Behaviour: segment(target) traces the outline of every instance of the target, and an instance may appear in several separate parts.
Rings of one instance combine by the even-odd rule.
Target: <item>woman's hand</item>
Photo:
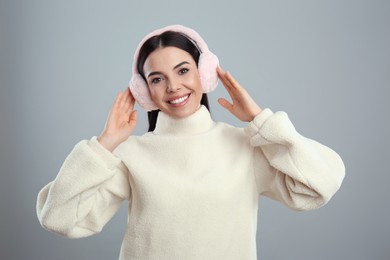
[[[255,116],[259,114],[262,110],[261,109],[250,96],[247,92],[233,77],[229,72],[225,72],[222,68],[218,67],[217,70],[219,77],[229,94],[232,100],[233,104],[223,98],[218,99],[218,103],[222,106],[228,110],[239,119],[242,121],[249,122],[253,120]]]
[[[134,108],[135,100],[131,93],[128,87],[124,92],[120,92],[117,97],[112,107],[104,129],[100,136],[97,139],[105,148],[112,152],[119,144],[128,139],[135,127],[137,122],[137,112]]]

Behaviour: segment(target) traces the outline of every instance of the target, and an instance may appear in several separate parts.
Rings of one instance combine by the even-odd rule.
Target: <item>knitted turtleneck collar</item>
[[[178,119],[172,117],[165,113],[160,111],[157,120],[155,130],[152,132],[157,135],[175,135],[179,136],[188,135],[194,135],[202,133],[208,131],[215,123],[212,119],[210,114],[207,108],[202,105],[196,112],[191,115],[187,117]]]

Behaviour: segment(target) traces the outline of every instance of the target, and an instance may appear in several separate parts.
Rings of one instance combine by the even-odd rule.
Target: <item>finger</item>
[[[229,93],[233,100],[234,98],[238,99],[242,99],[241,98],[246,96],[247,92],[246,91],[241,85],[232,75],[230,72],[227,72],[226,77],[231,87]]]
[[[229,89],[231,88],[231,84],[228,79],[227,76],[226,72],[220,67],[217,67],[217,72],[220,79],[225,87],[225,88]]]
[[[130,95],[130,99],[133,101],[135,101],[135,99],[129,87],[128,90]]]
[[[236,90],[236,88],[232,87],[230,82],[227,81],[227,78],[225,83],[221,80],[224,84],[223,84],[228,93],[232,100],[235,100],[237,98],[238,94]]]
[[[123,94],[120,106],[123,108],[127,107],[126,106],[127,100],[129,96],[129,91],[127,90],[125,90],[122,92]]]
[[[135,99],[130,89],[131,88],[127,88],[128,94],[129,94],[127,98],[128,101],[127,102],[129,103],[130,107],[134,107],[136,99],[135,101]]]
[[[137,112],[137,110],[133,110],[129,118],[129,122],[137,119],[138,110]]]
[[[124,93],[120,92],[117,94],[117,96],[113,104],[113,108],[118,108],[120,106],[121,102],[121,101],[123,94]]]
[[[134,105],[136,101],[136,100],[133,95],[131,91],[129,90],[130,97],[132,105],[133,107]]]
[[[231,84],[225,76],[221,76],[220,79],[222,81],[223,85],[228,92],[230,96],[231,94],[232,87]]]
[[[130,115],[131,111],[134,109],[135,101],[135,100],[129,88],[128,88],[124,91],[126,91],[126,96],[125,105],[123,107],[123,112],[124,110],[127,115]]]
[[[134,110],[135,101],[133,100],[131,100],[129,99],[126,107],[124,111],[125,111],[125,113],[129,116]]]
[[[126,95],[124,102],[123,109],[125,112],[131,108],[134,107],[134,101],[132,100],[130,95],[131,95],[129,91],[128,92],[127,90]]]
[[[242,90],[244,89],[241,86],[234,78],[230,73],[231,72],[225,72],[225,74],[221,79],[225,87],[225,88],[232,99],[234,100],[242,96],[243,94]]]
[[[222,76],[225,76],[226,72],[222,67],[218,65],[217,69],[217,73]]]
[[[137,120],[137,116],[138,118],[137,113],[138,115],[137,110],[134,110],[130,115],[128,123],[130,127],[134,128],[136,126]]]
[[[225,88],[228,90],[232,89],[232,86],[228,79],[227,80],[226,76],[221,76],[220,79],[222,82]]]
[[[226,75],[226,77],[228,81],[233,88],[238,89],[242,88],[242,87],[239,83],[232,75],[230,72],[227,72]]]
[[[221,73],[221,74],[220,78],[224,85],[228,87],[227,89],[235,91],[236,90],[240,90],[244,88],[239,84],[239,83],[232,75],[230,72],[226,72],[221,69],[223,68],[218,68],[219,73]]]
[[[219,104],[223,107],[231,112],[233,111],[233,106],[230,102],[223,98],[219,98],[218,101]]]
[[[218,65],[217,68],[217,73],[218,75],[222,75],[226,72],[222,69],[222,67]]]

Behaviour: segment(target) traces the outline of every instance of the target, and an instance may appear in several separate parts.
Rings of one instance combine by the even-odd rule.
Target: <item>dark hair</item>
[[[140,49],[137,64],[137,69],[140,74],[146,82],[146,79],[143,68],[146,60],[149,55],[154,51],[159,48],[166,47],[176,47],[185,51],[190,54],[196,63],[197,65],[198,63],[201,52],[199,48],[194,41],[187,36],[182,33],[178,32],[170,31],[166,31],[159,35],[154,36],[145,41],[145,42]],[[156,125],[158,114],[160,110],[154,110],[148,112],[148,116],[149,126],[148,130],[149,132],[154,130]],[[206,107],[209,111],[209,104],[207,94],[204,93],[200,103]]]

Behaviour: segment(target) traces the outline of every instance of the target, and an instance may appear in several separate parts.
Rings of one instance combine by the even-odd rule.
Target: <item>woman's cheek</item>
[[[154,102],[158,101],[159,97],[159,93],[156,88],[149,88],[149,90],[151,97]]]

